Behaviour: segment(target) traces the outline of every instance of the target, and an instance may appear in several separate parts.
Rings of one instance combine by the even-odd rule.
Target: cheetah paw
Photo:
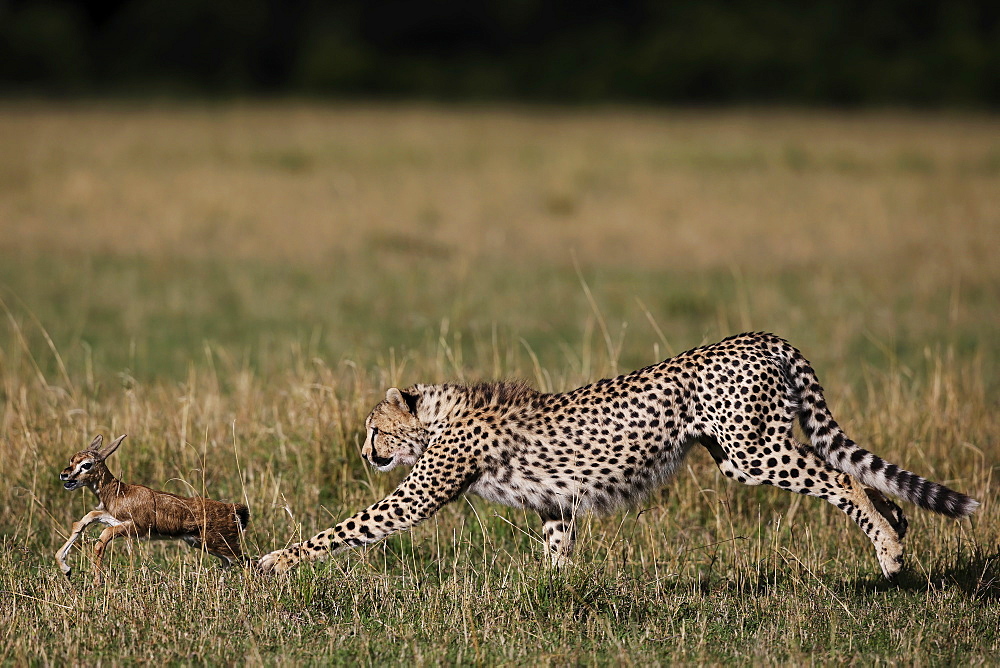
[[[575,566],[575,562],[570,557],[559,554],[550,555],[549,563],[550,567],[556,570],[562,570],[569,569]]]
[[[298,564],[299,559],[294,550],[290,548],[271,552],[261,557],[258,563],[259,570],[265,573],[283,574],[286,573]]]

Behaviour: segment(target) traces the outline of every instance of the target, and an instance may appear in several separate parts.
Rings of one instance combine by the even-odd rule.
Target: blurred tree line
[[[438,0],[430,3],[411,0],[103,0],[0,0],[0,90],[6,93],[79,94],[313,94],[346,97],[420,97],[438,99],[503,99],[572,102],[619,101],[686,103],[765,102],[848,105],[873,104],[999,106],[1000,95],[1000,3],[965,0],[624,0],[612,3],[587,0]]]

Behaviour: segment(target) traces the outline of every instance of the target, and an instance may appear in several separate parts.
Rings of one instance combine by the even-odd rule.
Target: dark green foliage
[[[791,0],[687,0],[601,3],[518,1],[416,3],[397,0],[327,2],[251,0],[239,2],[128,0],[90,4],[87,10],[59,0],[29,0],[0,7],[0,81],[7,89],[149,91],[218,95],[253,92],[293,92],[325,95],[594,102],[613,100],[680,103],[768,102],[849,105],[995,105],[1000,103],[1000,14],[995,3],[968,0],[795,2]]]

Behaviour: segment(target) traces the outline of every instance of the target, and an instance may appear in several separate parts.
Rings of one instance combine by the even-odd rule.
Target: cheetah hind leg
[[[899,540],[902,541],[907,532],[908,526],[908,522],[901,508],[896,504],[888,499],[879,491],[875,489],[865,487],[864,490],[875,510],[882,515],[896,533]]]
[[[874,490],[866,489],[853,477],[834,468],[808,448],[790,438],[772,444],[773,452],[758,458],[733,459],[728,453],[740,451],[738,446],[707,439],[705,443],[720,469],[725,475],[748,485],[768,484],[788,491],[819,497],[834,505],[850,517],[865,533],[872,542],[881,568],[886,578],[891,579],[901,570],[903,563],[902,538],[906,530],[906,522],[901,510]]]

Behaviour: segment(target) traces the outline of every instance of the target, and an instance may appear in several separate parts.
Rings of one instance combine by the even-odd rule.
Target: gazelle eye
[[[81,465],[81,469],[85,470],[89,470],[92,466],[92,462],[87,461],[89,462],[86,462]]]

